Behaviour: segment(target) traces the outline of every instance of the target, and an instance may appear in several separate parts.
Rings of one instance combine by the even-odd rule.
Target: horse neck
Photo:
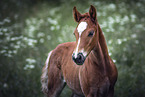
[[[110,66],[110,62],[109,58],[108,51],[105,39],[102,31],[99,25],[100,24],[96,24],[98,25],[98,32],[99,36],[98,34],[99,38],[98,36],[98,42],[97,40],[96,46],[93,51],[93,52],[96,57],[96,59],[99,61],[97,62],[101,67],[102,65],[102,67],[104,71],[104,73],[107,73],[105,71],[108,71],[109,73],[110,68],[109,70]]]
[[[105,38],[104,37],[103,33],[98,23],[98,29],[99,27],[98,31],[99,29],[99,42],[104,56],[105,62],[107,65],[110,65],[110,61],[109,57],[108,50]]]

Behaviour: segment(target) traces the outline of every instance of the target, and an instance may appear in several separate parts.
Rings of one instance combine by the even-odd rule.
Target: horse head
[[[88,13],[82,14],[81,14],[77,11],[76,7],[73,8],[73,12],[74,18],[75,20],[78,24],[74,32],[74,34],[76,38],[76,42],[74,50],[72,56],[73,61],[78,65],[83,65],[83,62],[84,64],[86,58],[89,54],[94,48],[97,44],[98,39],[99,37],[98,32],[99,34],[98,29],[97,19],[96,15],[97,16],[95,7],[91,5]]]

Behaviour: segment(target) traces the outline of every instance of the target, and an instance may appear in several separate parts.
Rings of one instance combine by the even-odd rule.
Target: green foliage
[[[107,43],[109,51],[109,54],[115,63],[118,69],[118,80],[115,87],[115,97],[144,97],[145,95],[144,91],[145,87],[144,83],[145,81],[145,51],[145,46],[144,44],[145,40],[144,35],[145,37],[145,18],[144,7],[145,1],[143,0],[138,1],[118,0],[114,1],[110,0],[97,1],[93,0],[85,1],[87,0],[70,0],[72,1],[58,0],[49,1],[41,0],[2,0],[0,3],[0,12],[1,10],[0,19],[0,97],[43,97],[43,93],[41,91],[41,86],[40,82],[41,70],[44,65],[45,60],[49,51],[55,48],[59,44],[64,42],[75,41],[75,37],[73,36],[73,32],[77,24],[73,20],[72,10],[75,5],[81,13],[88,12],[90,4],[93,4],[97,9],[98,21],[104,33]],[[71,95],[71,91],[67,86],[60,97],[68,97]]]

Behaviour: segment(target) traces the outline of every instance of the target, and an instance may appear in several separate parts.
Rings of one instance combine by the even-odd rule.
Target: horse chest
[[[79,69],[80,67],[74,64],[68,63],[70,64],[64,64],[66,65],[62,67],[63,76],[65,81],[69,87],[71,89],[78,94],[83,94],[81,89],[79,77]]]

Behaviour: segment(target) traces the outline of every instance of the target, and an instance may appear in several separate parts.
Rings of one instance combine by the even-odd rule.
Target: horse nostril
[[[78,57],[79,60],[82,60],[83,58],[83,56],[80,52],[77,57]]]

